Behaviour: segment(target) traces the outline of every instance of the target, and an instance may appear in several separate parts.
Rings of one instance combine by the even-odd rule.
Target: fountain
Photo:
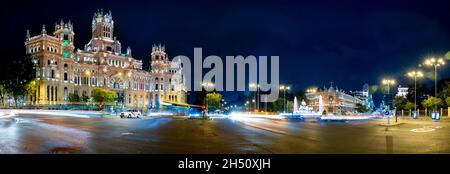
[[[296,97],[294,97],[293,106],[293,113],[289,115],[296,117],[309,118],[316,118],[321,116],[324,109],[323,100],[321,95],[319,95],[318,100],[318,106],[319,106],[318,110],[314,111],[312,106],[308,106],[304,100],[301,101],[300,105],[298,105],[298,102]]]
[[[320,94],[318,106],[319,108],[318,113],[321,115],[323,113],[324,109],[322,96]]]
[[[294,98],[293,108],[293,112],[294,112],[298,111],[297,100],[296,95]]]

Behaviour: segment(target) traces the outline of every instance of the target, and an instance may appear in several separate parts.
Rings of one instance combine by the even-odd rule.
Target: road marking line
[[[429,132],[434,131],[436,130],[432,128],[428,128],[427,127],[423,128],[418,128],[410,130],[410,131],[420,133]]]

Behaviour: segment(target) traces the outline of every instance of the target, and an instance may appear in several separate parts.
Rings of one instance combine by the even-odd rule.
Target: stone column
[[[450,115],[450,107],[448,107],[447,110],[447,117],[449,117]]]

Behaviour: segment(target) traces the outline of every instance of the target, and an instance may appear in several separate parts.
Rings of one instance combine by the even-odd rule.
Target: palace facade
[[[326,113],[333,113],[352,112],[356,112],[357,104],[365,105],[364,101],[357,97],[346,93],[343,91],[336,88],[336,90],[334,87],[330,86],[328,89],[324,87],[323,89],[320,89],[316,92],[310,93],[306,93],[306,97],[310,100],[310,103],[313,108],[313,110],[318,110],[321,102]],[[322,100],[322,102],[319,101]]]
[[[72,23],[62,21],[55,25],[53,34],[48,34],[44,25],[39,35],[31,37],[28,30],[25,45],[27,54],[32,58],[36,68],[36,75],[37,89],[35,94],[27,97],[27,103],[37,105],[70,104],[69,95],[90,96],[93,88],[98,87],[116,91],[119,97],[117,101],[127,107],[134,108],[152,108],[161,107],[160,102],[179,103],[186,103],[186,93],[182,71],[181,62],[170,62],[164,46],[158,45],[152,45],[150,64],[151,70],[143,70],[143,62],[132,56],[131,48],[127,47],[126,52],[122,52],[122,45],[114,35],[114,21],[110,12],[97,11],[94,15],[92,21],[92,38],[82,49],[75,50],[74,42],[75,36]]]

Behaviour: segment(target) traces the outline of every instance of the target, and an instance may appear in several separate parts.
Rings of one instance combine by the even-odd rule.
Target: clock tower
[[[92,37],[90,42],[85,46],[85,50],[91,50],[96,52],[101,51],[102,51],[121,54],[121,45],[114,35],[114,21],[112,17],[112,13],[110,11],[107,13],[103,13],[103,10],[100,10],[95,13],[93,17],[91,26],[92,30]]]

